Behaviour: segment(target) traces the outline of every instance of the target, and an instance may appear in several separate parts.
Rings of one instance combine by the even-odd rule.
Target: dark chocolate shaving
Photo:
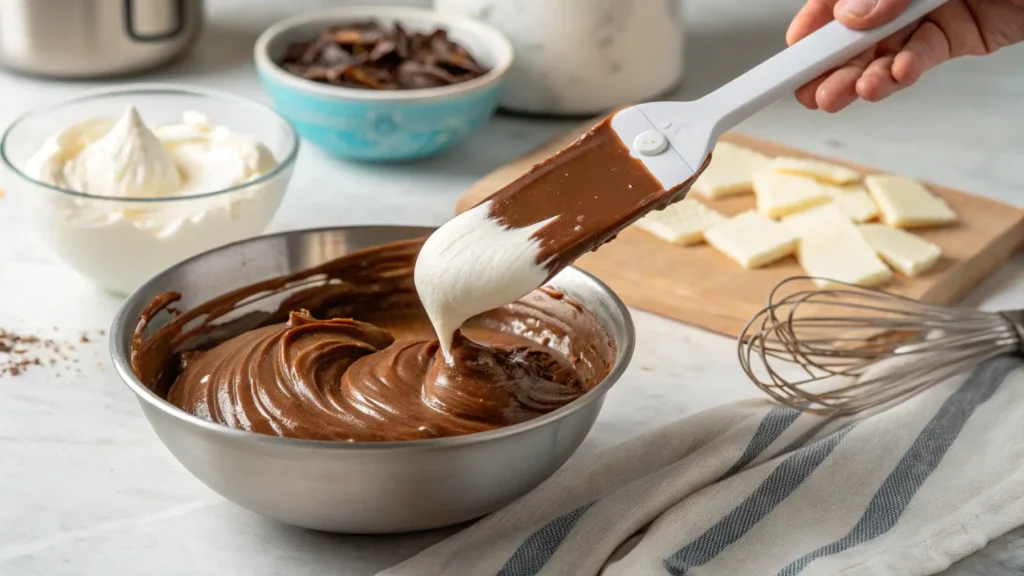
[[[488,71],[476,61],[465,48],[449,39],[446,30],[437,29],[428,33],[408,32],[399,25],[388,28],[376,22],[359,22],[322,31],[313,40],[289,45],[280,64],[286,71],[312,81],[344,87],[378,90],[401,90],[426,88],[458,84],[481,76]]]

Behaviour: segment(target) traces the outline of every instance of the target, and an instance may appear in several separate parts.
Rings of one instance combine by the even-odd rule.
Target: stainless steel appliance
[[[0,0],[0,66],[31,74],[69,78],[83,78],[123,74],[140,71],[163,63],[186,51],[195,41],[200,31],[203,18],[203,0]]]

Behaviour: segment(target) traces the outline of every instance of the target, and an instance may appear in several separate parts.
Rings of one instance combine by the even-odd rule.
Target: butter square
[[[907,228],[942,225],[956,220],[956,214],[943,199],[935,195],[919,182],[905,177],[893,175],[870,175],[865,178],[866,188],[881,210],[883,221],[891,226]]]
[[[792,254],[797,243],[797,237],[780,224],[755,211],[747,211],[725,221],[705,231],[704,235],[707,242],[745,268],[756,268],[764,266]]]
[[[726,217],[695,199],[687,198],[669,206],[662,210],[651,212],[634,224],[638,228],[660,239],[672,244],[684,246],[702,242],[704,238],[704,232],[709,228],[725,221]]]

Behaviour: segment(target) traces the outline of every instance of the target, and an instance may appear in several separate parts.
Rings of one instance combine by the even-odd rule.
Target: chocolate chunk
[[[402,63],[399,67],[397,73],[397,79],[400,85],[410,88],[425,88],[449,85],[459,83],[458,79],[441,68],[416,61],[410,60]]]
[[[452,41],[444,29],[436,29],[428,33],[408,32],[397,24],[389,29],[377,22],[358,22],[321,31],[313,40],[289,45],[280,64],[286,71],[311,81],[346,87],[379,90],[397,90],[426,88],[458,84],[481,76],[487,72],[464,47]]]
[[[356,63],[357,58],[334,43],[325,45],[320,54],[320,58],[322,59],[324,66],[329,66],[334,67],[341,66],[345,66]]]

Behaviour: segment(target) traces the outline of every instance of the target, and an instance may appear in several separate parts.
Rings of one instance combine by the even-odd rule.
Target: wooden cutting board
[[[770,289],[783,279],[804,274],[793,257],[756,271],[744,269],[706,244],[687,247],[673,246],[636,229],[627,229],[614,241],[579,259],[576,264],[606,282],[628,305],[731,336],[737,336],[751,316],[765,306]],[[943,257],[933,269],[916,279],[896,275],[883,289],[931,303],[951,304],[956,302],[1015,253],[1024,241],[1024,211],[1012,206],[953,189],[929,185],[934,192],[943,197],[958,214],[959,222],[950,227],[914,231],[943,248]],[[473,185],[459,200],[457,210],[461,212],[477,204],[539,162],[567,145],[591,127],[587,123],[496,170]],[[782,155],[823,159],[852,167],[865,173],[878,172],[867,167],[820,156],[740,134],[728,134],[722,139],[772,156]],[[734,214],[754,207],[753,195],[745,195],[716,201],[700,199],[723,214]]]

